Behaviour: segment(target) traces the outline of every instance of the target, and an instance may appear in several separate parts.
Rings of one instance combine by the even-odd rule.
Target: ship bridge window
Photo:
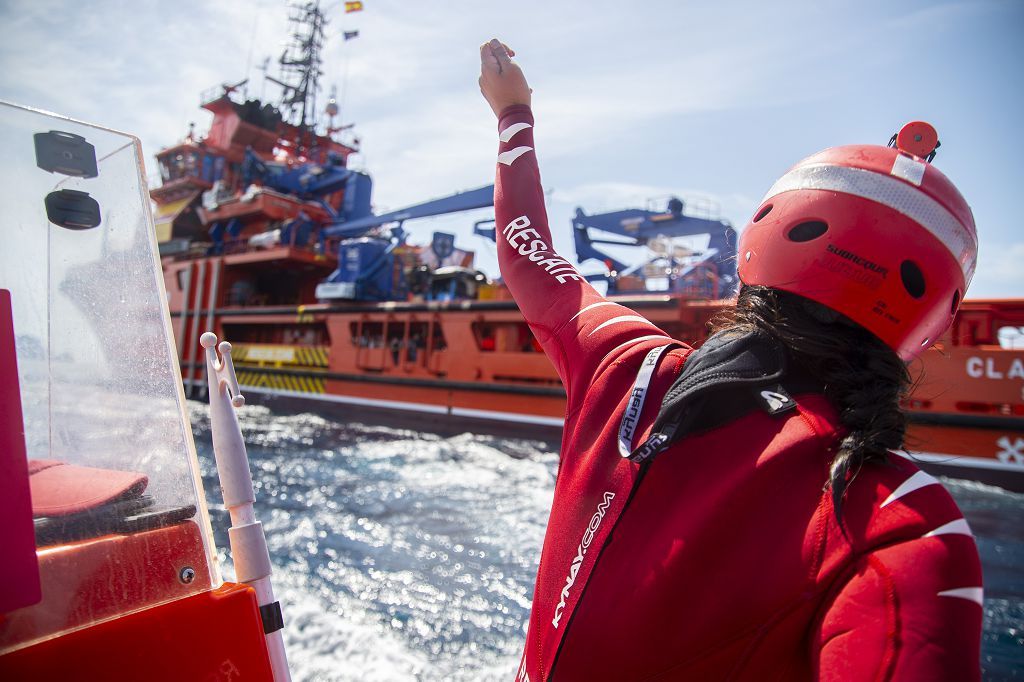
[[[386,347],[390,350],[404,350],[406,359],[410,362],[420,361],[430,345],[429,350],[444,350],[447,346],[441,326],[418,321],[390,321],[386,323],[376,321],[350,322],[350,338],[353,346],[364,348],[379,348]]]
[[[431,337],[430,348],[435,351],[440,350],[447,350],[447,343],[442,329],[440,324],[433,324]]]
[[[384,342],[384,326],[382,322],[365,322],[361,324],[357,322],[350,322],[350,332],[353,345],[362,348],[378,348],[383,346]]]
[[[393,365],[400,366],[420,365],[426,367],[430,354],[447,349],[447,344],[440,324],[406,319],[394,319],[386,321],[368,320],[349,322],[350,339],[353,346],[360,349],[383,349]]]
[[[172,152],[159,158],[160,173],[164,182],[174,181],[188,176],[199,177],[204,167],[204,154],[195,150]],[[212,175],[213,170],[212,165],[210,171]]]
[[[427,322],[414,322],[409,325],[409,334],[407,344],[407,354],[410,362],[423,361],[429,331]]]
[[[201,179],[206,182],[211,184],[221,179],[224,173],[225,161],[223,157],[214,154],[206,153],[200,154],[202,171],[201,174]]]
[[[173,181],[181,178],[186,175],[186,168],[183,154],[176,154],[166,159],[168,179]]]

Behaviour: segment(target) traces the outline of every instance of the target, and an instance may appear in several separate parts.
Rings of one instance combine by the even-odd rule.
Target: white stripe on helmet
[[[919,189],[895,177],[863,169],[827,164],[810,164],[792,169],[778,180],[767,193],[761,203],[785,192],[807,189],[833,191],[860,197],[894,209],[918,223],[932,234],[945,246],[960,265],[967,285],[973,276],[976,264],[977,240],[950,211]]]

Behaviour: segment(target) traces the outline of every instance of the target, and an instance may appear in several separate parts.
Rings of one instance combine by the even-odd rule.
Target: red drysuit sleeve
[[[587,283],[572,264],[553,250],[536,155],[533,131],[534,119],[528,106],[516,105],[504,110],[499,118],[499,148],[495,188],[496,237],[501,274],[530,327],[556,368],[568,395],[567,418],[577,410],[587,387],[605,359],[638,341],[651,338],[669,340],[666,334],[634,311],[606,299]]]
[[[963,518],[934,534],[884,547],[863,556],[850,576],[828,604],[812,637],[812,660],[816,667],[816,680],[955,680],[967,682],[980,679],[980,638],[983,617],[981,570],[977,549]]]

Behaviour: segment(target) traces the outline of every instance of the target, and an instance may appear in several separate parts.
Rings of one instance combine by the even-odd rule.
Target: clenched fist
[[[480,89],[496,116],[510,106],[518,104],[530,105],[532,92],[519,66],[510,60],[516,53],[495,38],[480,46],[481,74],[479,81]]]

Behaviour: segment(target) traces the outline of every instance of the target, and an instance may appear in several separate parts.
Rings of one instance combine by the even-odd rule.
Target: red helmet
[[[938,143],[934,129],[925,122],[908,123],[892,141],[896,146],[853,145],[828,149],[799,162],[772,186],[742,233],[738,245],[738,274],[743,284],[765,286],[787,291],[821,303],[868,329],[908,362],[925,350],[949,327],[974,273],[977,254],[977,234],[971,210],[957,188],[929,162]]]

